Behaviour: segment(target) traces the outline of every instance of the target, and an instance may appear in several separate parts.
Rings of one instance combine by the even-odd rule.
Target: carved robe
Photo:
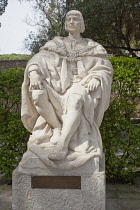
[[[22,120],[25,126],[32,134],[33,139],[40,139],[40,144],[49,143],[49,140],[52,135],[52,128],[47,123],[43,117],[39,116],[32,101],[31,92],[29,88],[29,67],[32,65],[38,65],[39,73],[41,75],[44,88],[47,90],[49,100],[53,107],[59,120],[62,124],[68,110],[67,103],[68,99],[71,94],[78,94],[82,95],[84,103],[82,111],[80,126],[79,127],[73,136],[69,144],[69,150],[80,152],[81,145],[88,145],[93,146],[100,151],[98,156],[101,156],[102,150],[102,142],[99,130],[99,127],[102,121],[104,113],[109,106],[112,77],[113,73],[111,64],[107,58],[106,50],[99,44],[89,39],[81,39],[79,42],[75,43],[63,37],[55,37],[54,39],[48,42],[41,48],[39,53],[34,56],[28,63],[25,72],[24,81],[22,87]],[[87,83],[93,78],[99,80],[101,85],[94,92],[88,92],[86,88],[81,83]],[[41,94],[41,90],[34,90]],[[96,107],[96,99],[98,99],[98,103]],[[35,141],[33,141],[34,145]]]

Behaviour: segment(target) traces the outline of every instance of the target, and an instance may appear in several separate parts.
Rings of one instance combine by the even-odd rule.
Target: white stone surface
[[[32,134],[28,143],[28,149],[38,157],[45,164],[55,168],[73,169],[83,164],[91,158],[102,157],[102,142],[99,129],[104,113],[108,107],[110,99],[110,94],[112,79],[112,66],[106,56],[106,50],[99,44],[89,39],[82,38],[80,34],[85,30],[82,14],[77,11],[69,11],[66,16],[65,28],[69,33],[68,37],[56,37],[52,40],[48,42],[41,48],[39,53],[34,56],[29,62],[25,71],[24,81],[22,87],[22,120],[24,125]]]
[[[76,167],[73,169],[69,170],[68,168],[63,168],[62,166],[64,165],[59,166],[59,170],[57,166],[53,165],[48,163],[47,166],[41,159],[35,155],[30,151],[27,151],[24,155],[18,167],[18,172],[24,173],[32,175],[36,174],[37,175],[51,175],[54,173],[56,173],[58,175],[70,175],[68,174],[75,175],[88,174],[92,174],[96,172],[102,171],[102,173],[105,169],[105,161],[104,154],[102,159],[99,159],[99,157],[95,158],[92,158],[86,162],[86,164],[79,166],[81,167]],[[64,163],[66,161],[65,159]],[[55,165],[55,162],[54,163]]]
[[[105,210],[105,176],[104,172],[96,172],[92,174],[90,173],[81,173],[81,189],[39,189],[31,188],[31,175],[19,172],[16,169],[13,173],[12,196],[13,196],[12,209],[15,210],[91,210]],[[52,171],[51,174],[53,176],[57,176],[58,174]],[[40,176],[44,173],[40,170]],[[61,173],[61,176],[66,175],[65,173]],[[78,174],[73,172],[72,171],[72,175]],[[68,176],[71,176],[71,173],[69,172]],[[44,175],[50,175],[50,171],[49,173]]]
[[[35,155],[30,151],[27,151],[24,155],[22,160],[17,169],[13,172],[12,183],[12,209],[15,210],[91,210],[89,209],[96,210],[105,210],[105,173],[104,171],[105,161],[104,154],[102,159],[99,160],[99,157],[90,159],[83,165],[79,167],[72,170],[63,170],[55,168],[48,166],[41,161],[40,158]],[[81,176],[81,189],[39,189],[31,188],[31,176]]]

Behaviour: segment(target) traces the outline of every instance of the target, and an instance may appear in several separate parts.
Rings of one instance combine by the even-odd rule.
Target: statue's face
[[[67,16],[66,21],[66,27],[67,31],[71,33],[75,33],[80,32],[81,22],[80,16],[79,15],[71,14]]]

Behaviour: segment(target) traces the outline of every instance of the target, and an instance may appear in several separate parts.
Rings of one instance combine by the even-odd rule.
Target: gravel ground
[[[0,177],[0,210],[12,210],[12,186],[8,184],[8,182],[1,174]]]

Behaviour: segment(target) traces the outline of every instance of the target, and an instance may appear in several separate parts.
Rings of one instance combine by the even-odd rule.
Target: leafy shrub
[[[114,70],[114,77],[112,87],[112,100],[109,109],[105,112],[104,119],[100,128],[102,136],[105,155],[106,155],[106,175],[108,179],[118,181],[133,182],[135,175],[135,171],[137,167],[140,167],[140,124],[134,124],[131,118],[135,117],[136,109],[136,97],[138,97],[138,80],[140,79],[139,72],[139,65],[137,60],[132,58],[128,58],[122,57],[118,58],[112,57],[110,60],[113,66]]]
[[[27,60],[25,59],[29,60],[31,57],[31,55],[23,54],[16,54],[12,53],[14,54],[6,54],[0,55],[0,60]]]
[[[20,161],[23,154],[26,150],[26,139],[28,139],[28,132],[24,128],[21,122],[20,117],[20,105],[21,91],[21,87],[23,79],[23,75],[24,71],[22,68],[14,69],[13,70],[12,68],[5,71],[0,71],[0,96],[1,100],[0,113],[0,128],[1,126],[0,135],[0,173],[4,173],[7,178],[11,180],[11,176],[12,172],[19,162]]]
[[[132,182],[135,176],[133,172],[140,166],[140,124],[134,124],[131,118],[135,117],[137,91],[138,89],[139,71],[138,61],[136,59],[123,57],[117,58],[112,57],[110,60],[113,66],[115,74],[114,75],[114,79],[112,87],[112,98],[109,109],[105,113],[104,119],[100,128],[102,136],[105,155],[106,155],[106,173],[107,179],[118,181]],[[1,173],[5,173],[5,176],[11,179],[11,175],[13,170],[18,164],[23,154],[26,150],[26,145],[28,138],[29,134],[23,126],[20,119],[20,110],[21,86],[23,79],[23,71],[22,67],[17,69],[9,69],[5,71],[0,71],[0,95],[2,103],[0,109],[0,125],[1,129],[0,134],[0,169]]]

